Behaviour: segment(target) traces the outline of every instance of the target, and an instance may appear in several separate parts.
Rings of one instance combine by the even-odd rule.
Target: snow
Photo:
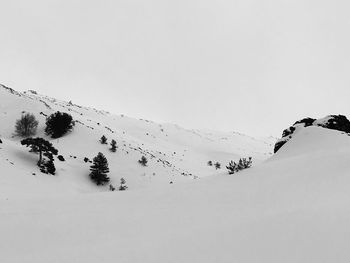
[[[257,157],[269,156],[263,154],[264,143],[250,139],[244,136],[228,134],[224,144],[220,142],[221,135],[211,135],[206,132],[188,131],[173,125],[164,125],[168,138],[156,128],[158,124],[100,113],[96,116],[90,113],[91,109],[81,109],[86,114],[116,129],[115,138],[153,150],[160,149],[181,169],[185,169],[178,157],[172,156],[171,152],[175,149],[179,152],[185,149],[188,164],[192,163],[201,179],[195,180],[176,174],[176,183],[169,185],[168,169],[151,162],[143,181],[136,175],[142,172],[142,168],[136,165],[138,153],[131,156],[120,152],[110,166],[119,173],[112,178],[127,175],[131,186],[130,191],[116,192],[99,191],[86,178],[81,161],[83,153],[103,150],[103,146],[95,142],[102,130],[90,130],[77,125],[75,131],[55,143],[66,155],[70,152],[79,155],[78,160],[68,158],[66,163],[57,163],[59,172],[57,176],[30,175],[36,168],[32,164],[36,157],[23,150],[16,139],[3,135],[4,143],[0,145],[0,163],[2,171],[0,178],[0,248],[1,262],[36,262],[144,262],[245,262],[249,263],[296,262],[348,262],[350,257],[348,246],[350,239],[350,200],[349,195],[350,137],[341,132],[313,126],[301,129],[271,158],[266,161],[262,158],[260,164],[236,174],[228,175],[226,171],[198,165],[203,161],[218,156],[223,159],[230,154],[238,156],[254,150]],[[241,143],[241,152],[231,144],[231,139]],[[163,176],[148,177],[154,169]],[[146,130],[157,138],[143,135]],[[110,152],[108,159],[114,160]],[[10,165],[6,158],[15,163]],[[5,128],[2,134],[8,134]]]
[[[221,162],[223,167],[231,160],[236,160],[242,157],[252,156],[256,165],[271,156],[274,139],[268,138],[258,139],[239,134],[215,132],[209,133],[196,130],[188,130],[173,124],[159,124],[146,120],[139,120],[123,116],[114,115],[94,108],[84,107],[45,96],[32,91],[20,93],[6,89],[0,87],[0,121],[6,125],[0,125],[0,137],[3,141],[0,152],[0,165],[7,160],[15,164],[11,173],[17,175],[19,182],[23,176],[28,184],[24,189],[18,188],[20,192],[27,191],[32,192],[30,184],[43,182],[41,188],[53,188],[46,191],[53,194],[63,192],[89,192],[108,191],[108,186],[97,188],[92,184],[88,177],[90,164],[83,161],[86,156],[91,160],[101,151],[109,160],[111,183],[115,186],[119,184],[120,178],[124,177],[130,189],[136,190],[145,188],[162,187],[170,183],[185,182],[212,175],[220,172],[207,165],[208,160]],[[22,112],[29,112],[34,114],[39,121],[38,136],[49,140],[64,158],[65,162],[56,161],[57,176],[47,180],[53,183],[48,183],[39,172],[36,166],[36,156],[19,144],[20,138],[13,137],[15,121],[21,116]],[[53,140],[46,136],[44,132],[46,116],[59,110],[71,114],[76,122],[74,130],[58,140]],[[108,138],[108,143],[115,138],[118,148],[116,153],[111,153],[109,145],[100,145],[99,140],[103,134]],[[143,167],[137,163],[144,154],[148,160],[148,167]],[[0,194],[16,194],[16,187],[7,192],[3,190]]]

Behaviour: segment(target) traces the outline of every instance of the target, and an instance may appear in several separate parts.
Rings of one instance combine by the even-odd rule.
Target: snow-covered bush
[[[57,112],[52,114],[47,118],[45,131],[47,135],[51,135],[52,138],[58,138],[62,136],[68,132],[69,131],[73,129],[74,124],[73,119],[71,115],[63,112],[64,113],[62,113],[58,111]]]
[[[23,114],[20,119],[17,120],[15,126],[15,133],[17,136],[24,137],[28,137],[34,135],[35,135],[38,124],[38,122],[33,114],[29,113],[25,113],[27,114]]]
[[[218,162],[217,161],[214,165],[216,169],[221,169],[221,164]]]

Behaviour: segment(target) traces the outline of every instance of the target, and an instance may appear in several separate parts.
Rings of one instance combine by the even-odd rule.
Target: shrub
[[[148,161],[146,157],[144,156],[142,156],[140,160],[138,162],[143,166],[147,166]]]
[[[221,164],[218,162],[217,161],[214,165],[216,169],[217,171],[217,169],[221,169]]]
[[[59,155],[57,156],[58,160],[63,161],[61,162],[65,161],[64,157],[61,155]]]
[[[124,178],[121,178],[120,183],[119,191],[123,191],[127,189],[128,189],[128,185],[127,187],[126,182]]]
[[[98,185],[102,185],[109,182],[111,180],[110,179],[107,175],[108,172],[109,174],[108,162],[105,156],[100,152],[99,152],[97,156],[93,158],[93,164],[90,168],[91,173],[90,174],[90,178]]]
[[[47,118],[45,131],[47,135],[51,135],[52,138],[58,138],[62,136],[68,132],[69,131],[73,129],[74,123],[71,115],[57,111],[56,113],[52,114]]]
[[[28,137],[34,135],[35,135],[38,124],[38,122],[33,114],[27,113],[25,114],[23,114],[20,119],[17,120],[15,126],[15,133],[17,136],[24,137]]]
[[[104,134],[100,139],[100,143],[103,144],[107,144],[107,139]]]
[[[113,139],[111,142],[111,146],[110,150],[113,152],[116,152],[117,146],[116,145],[116,141]]]
[[[207,165],[209,166],[213,166],[213,162],[212,161],[208,161]]]
[[[233,174],[240,171],[251,167],[252,163],[252,157],[247,158],[249,159],[243,158],[241,158],[238,163],[231,161],[229,163],[226,167],[229,171],[229,174]]]

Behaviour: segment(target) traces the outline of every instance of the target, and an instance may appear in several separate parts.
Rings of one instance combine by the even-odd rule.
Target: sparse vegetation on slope
[[[245,158],[239,158],[241,159],[237,163],[231,160],[227,166],[226,165],[227,170],[228,168],[229,174],[233,174],[245,169],[250,168],[252,164],[252,157],[247,158],[249,159]]]

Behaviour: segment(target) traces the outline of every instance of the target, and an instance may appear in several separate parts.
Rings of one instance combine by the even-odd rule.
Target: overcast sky
[[[66,0],[1,0],[0,5],[0,83],[21,91],[32,89],[47,95],[133,117],[150,119],[155,121],[177,123],[188,128],[206,128],[216,130],[237,131],[253,135],[280,135],[283,129],[302,117],[322,117],[329,114],[350,114],[350,1],[298,0],[146,0]]]

